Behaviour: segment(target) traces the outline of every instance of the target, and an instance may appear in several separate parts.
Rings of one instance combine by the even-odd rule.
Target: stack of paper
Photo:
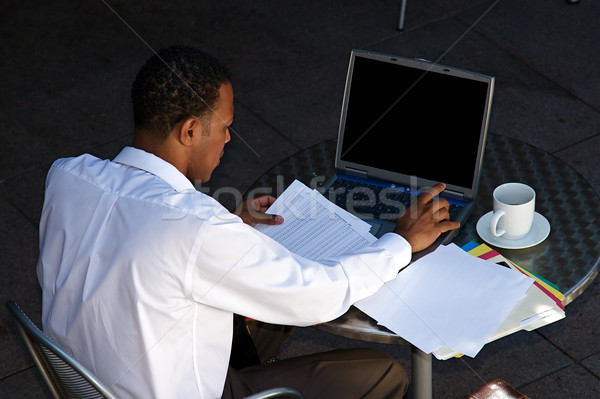
[[[559,287],[540,276],[535,274],[532,272],[504,257],[502,255],[485,244],[478,244],[474,242],[469,242],[461,248],[472,255],[498,264],[502,264],[522,273],[534,279],[536,287],[551,299],[556,305],[560,309],[564,310],[564,305],[561,303],[565,296],[559,291]]]
[[[461,248],[470,254],[479,258],[498,264],[503,265],[534,279],[534,284],[527,291],[526,297],[516,305],[501,325],[488,340],[489,342],[523,329],[529,331],[533,330],[561,319],[565,317],[564,307],[562,303],[564,296],[556,285],[533,273],[507,259],[487,245],[470,242]],[[447,348],[434,352],[440,358],[447,358],[458,354]]]
[[[455,245],[439,246],[439,248],[415,262],[405,269],[392,281],[388,283],[374,295],[357,303],[356,306],[374,319],[426,353],[433,353],[440,358],[459,353],[474,357],[506,319],[518,302],[525,297],[527,291],[534,281],[530,278],[507,268],[502,267],[470,255]]]

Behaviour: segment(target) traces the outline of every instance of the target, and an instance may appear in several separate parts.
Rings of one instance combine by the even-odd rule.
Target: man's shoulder
[[[98,189],[109,192],[120,197],[154,203],[172,209],[177,209],[187,214],[193,214],[202,219],[209,219],[216,216],[220,218],[229,213],[219,202],[210,196],[194,189],[188,189],[180,191],[174,190],[169,183],[150,172],[106,159],[101,159],[89,154],[84,154],[79,156],[59,159],[54,162],[49,173],[49,181],[61,186],[65,185],[73,191],[80,192],[88,186],[79,184],[85,182]]]
[[[53,163],[48,172],[47,183],[61,181],[66,182],[78,182],[85,181],[92,184],[102,186],[102,182],[108,177],[112,178],[119,175],[113,162],[109,160],[104,160],[89,154],[83,154],[78,156],[58,159]]]
[[[50,169],[50,170],[57,169],[69,170],[69,171],[96,166],[100,166],[107,163],[110,163],[110,160],[103,160],[99,158],[92,155],[86,153],[75,157],[71,157],[61,158],[54,161]]]
[[[61,189],[68,189],[69,192],[81,192],[92,187],[104,191],[117,193],[124,189],[124,185],[129,179],[126,168],[108,159],[101,159],[95,156],[88,154],[83,154],[75,157],[57,159],[52,165],[49,170],[46,183],[47,190],[51,186],[58,187]]]

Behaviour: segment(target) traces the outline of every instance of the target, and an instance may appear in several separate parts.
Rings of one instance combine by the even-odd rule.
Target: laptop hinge
[[[464,193],[461,193],[454,191],[446,189],[445,191],[444,189],[443,195],[449,196],[450,197],[460,199],[464,199]]]
[[[365,178],[369,177],[368,176],[367,172],[365,171],[360,170],[347,167],[346,167],[344,171],[346,173],[350,175]]]

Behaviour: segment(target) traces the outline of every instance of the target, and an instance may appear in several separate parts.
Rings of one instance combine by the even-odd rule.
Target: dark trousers
[[[281,345],[292,334],[293,328],[252,322],[247,325],[237,318],[232,359],[237,359],[237,364],[229,368],[223,395],[225,399],[237,399],[270,388],[286,386],[298,389],[306,399],[319,398],[371,398],[375,399],[392,398],[403,398],[408,386],[408,378],[402,366],[388,354],[374,349],[357,349],[337,350],[265,363],[278,355]],[[246,334],[251,337],[253,349],[249,350],[239,344],[250,342],[245,338],[240,339],[240,330],[242,337]],[[246,356],[246,361],[239,360]],[[235,355],[242,352],[243,356]]]

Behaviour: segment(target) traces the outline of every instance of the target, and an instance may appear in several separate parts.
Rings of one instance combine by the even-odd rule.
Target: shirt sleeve
[[[409,262],[411,257],[411,247],[401,236],[392,233],[386,234],[372,245],[342,256],[327,259],[320,262],[312,261],[290,252],[274,240],[243,223],[238,218],[209,224],[197,238],[199,249],[192,273],[187,273],[192,279],[192,294],[195,301],[269,323],[293,325],[309,325],[329,321],[345,313],[352,304],[372,294]]]

